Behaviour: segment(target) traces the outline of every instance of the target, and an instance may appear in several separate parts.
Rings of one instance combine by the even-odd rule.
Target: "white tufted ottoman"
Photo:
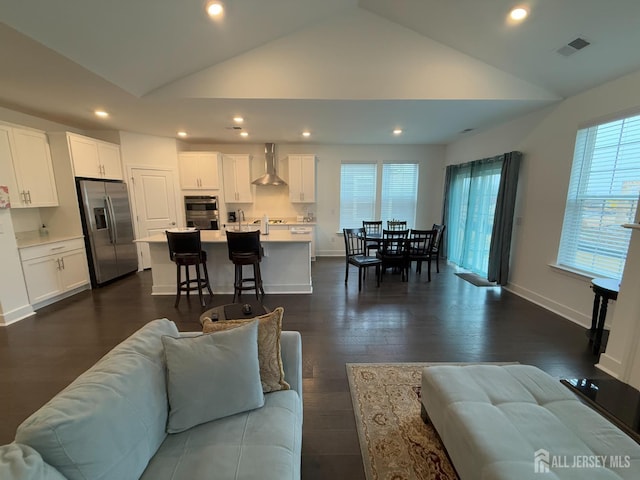
[[[424,368],[422,376],[422,402],[429,418],[438,432],[456,469],[462,480],[627,479],[640,480],[640,446],[602,416],[579,401],[575,395],[555,379],[536,367],[524,365],[435,365]]]

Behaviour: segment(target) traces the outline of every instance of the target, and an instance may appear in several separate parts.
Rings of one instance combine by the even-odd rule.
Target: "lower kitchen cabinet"
[[[89,276],[83,239],[74,239],[66,241],[54,242],[47,244],[21,248],[20,252],[23,270],[30,303],[37,307],[52,303],[59,297],[62,298],[75,290],[89,285]]]

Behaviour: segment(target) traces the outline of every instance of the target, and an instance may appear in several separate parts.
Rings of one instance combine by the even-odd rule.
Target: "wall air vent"
[[[578,37],[567,44],[558,49],[556,52],[563,56],[567,57],[581,50],[590,45],[590,42],[582,38]]]

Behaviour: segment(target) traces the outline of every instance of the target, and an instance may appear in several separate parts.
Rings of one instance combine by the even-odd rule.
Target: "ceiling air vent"
[[[557,50],[560,55],[567,57],[586,47],[590,45],[590,42],[582,38],[578,37],[572,41]]]
[[[236,126],[228,126],[226,127],[225,128],[225,129],[230,130],[242,130],[242,127]]]

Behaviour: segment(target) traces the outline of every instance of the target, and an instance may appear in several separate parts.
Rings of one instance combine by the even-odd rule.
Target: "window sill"
[[[598,277],[598,275],[587,272],[569,267],[564,265],[560,265],[555,263],[551,263],[547,265],[560,273],[567,274],[570,276],[586,282],[591,282],[592,279]]]

